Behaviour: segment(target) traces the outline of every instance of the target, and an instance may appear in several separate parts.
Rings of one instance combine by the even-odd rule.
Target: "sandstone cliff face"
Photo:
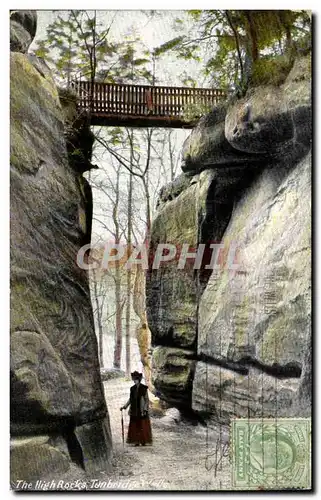
[[[193,388],[193,407],[200,410],[206,405],[208,410],[216,408],[219,413],[229,413],[225,406],[231,406],[232,400],[236,415],[246,417],[250,406],[250,416],[273,415],[295,416],[297,408],[291,406],[298,389],[304,362],[303,353],[310,349],[310,236],[309,217],[310,171],[311,158],[309,154],[293,170],[279,164],[278,168],[264,171],[239,202],[223,238],[225,244],[237,241],[240,270],[234,274],[223,270],[212,275],[200,302],[198,340],[198,353],[207,355],[212,364],[207,365],[211,384],[222,389],[216,392],[208,389],[205,380],[203,362],[197,365]]]
[[[202,118],[183,146],[181,189],[163,188],[159,203],[159,211],[152,229],[152,252],[157,242],[188,243],[192,245],[221,241],[223,247],[218,267],[210,275],[204,272],[205,260],[200,271],[177,269],[177,261],[149,273],[147,279],[147,315],[152,334],[154,383],[164,398],[178,406],[186,406],[226,424],[232,416],[305,416],[310,414],[311,376],[311,254],[311,74],[310,57],[298,59],[283,85],[279,87],[261,87],[251,90],[244,99],[221,106]],[[231,247],[236,248],[235,269],[228,269],[226,254]],[[202,176],[211,179],[202,191],[198,187]],[[304,392],[306,405],[299,403]],[[183,372],[185,383],[182,387]]]
[[[11,52],[11,312],[11,422],[12,446],[12,479],[40,479],[46,470],[32,469],[36,462],[35,455],[42,454],[57,458],[47,459],[45,469],[59,470],[72,459],[89,469],[108,464],[111,447],[111,439],[106,405],[100,376],[95,331],[86,271],[79,268],[76,259],[78,250],[90,240],[91,216],[89,210],[91,190],[79,173],[69,164],[65,137],[65,125],[57,89],[46,65],[36,57],[18,51]],[[40,444],[31,442],[24,447],[15,445],[22,436],[37,434],[48,436]],[[18,20],[34,19],[34,14],[19,10]],[[50,440],[52,433],[60,437],[61,446],[54,450],[55,446]],[[98,448],[91,438],[96,432],[102,438]],[[25,475],[20,477],[19,459],[25,463]]]

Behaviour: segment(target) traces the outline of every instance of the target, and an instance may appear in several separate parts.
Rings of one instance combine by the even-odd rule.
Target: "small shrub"
[[[212,106],[204,104],[200,102],[198,103],[189,104],[184,107],[183,116],[184,121],[191,122],[196,121],[204,115],[208,114],[211,110]]]
[[[100,373],[101,374],[101,378],[103,382],[115,379],[119,379],[126,380],[125,373],[125,372],[119,369],[111,368],[112,369],[101,368]]]
[[[262,57],[256,61],[253,67],[253,71],[251,77],[251,86],[268,85],[273,85],[278,86],[282,84],[285,80],[289,73],[293,65],[293,60],[284,54],[280,56],[275,56],[272,58]]]

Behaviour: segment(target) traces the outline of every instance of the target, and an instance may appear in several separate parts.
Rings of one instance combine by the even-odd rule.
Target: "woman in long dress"
[[[148,412],[149,410],[148,387],[141,383],[142,374],[136,371],[130,374],[134,383],[134,384],[130,389],[130,398],[124,406],[119,409],[122,410],[130,406],[129,414],[130,416],[130,421],[128,429],[127,442],[129,444],[133,444],[136,446],[150,444],[152,443],[152,437],[151,426]]]

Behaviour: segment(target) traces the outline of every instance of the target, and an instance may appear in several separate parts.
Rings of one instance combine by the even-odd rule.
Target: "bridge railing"
[[[179,87],[151,86],[125,84],[93,83],[86,81],[75,81],[72,85],[79,98],[79,105],[80,109],[86,109],[96,114],[147,116],[145,115],[175,117],[182,117],[184,110],[189,106],[200,106],[213,107],[226,98],[226,92],[219,89],[212,89]]]

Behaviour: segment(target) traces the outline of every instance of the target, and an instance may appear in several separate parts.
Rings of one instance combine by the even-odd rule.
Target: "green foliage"
[[[138,37],[130,40],[126,40],[121,44],[119,44],[117,54],[117,65],[113,66],[113,71],[108,76],[108,81],[123,83],[151,83],[154,78],[150,69],[152,65],[152,55],[150,51],[139,50],[140,54],[142,53],[145,57],[136,57],[136,53],[141,47],[141,43]]]
[[[202,11],[200,10],[191,10],[187,13],[192,16],[195,21],[198,21],[200,18],[202,14]]]
[[[254,63],[250,82],[251,86],[265,85],[272,85],[279,86],[284,82],[290,71],[292,66],[292,62],[290,58],[285,55],[279,55],[281,56],[269,57],[266,56],[259,59]]]
[[[154,49],[154,52],[155,56],[158,56],[167,52],[170,50],[176,49],[176,48],[180,46],[180,45],[184,39],[184,37],[183,36],[179,36],[174,38]]]
[[[213,85],[224,89],[231,88],[246,88],[249,82],[259,81],[258,71],[263,81],[267,81],[269,71],[272,71],[271,80],[276,81],[283,78],[281,75],[280,60],[275,64],[269,62],[269,69],[267,68],[263,76],[262,64],[256,64],[257,60],[267,61],[266,55],[281,56],[290,52],[292,59],[296,52],[306,50],[311,44],[311,18],[307,11],[275,10],[192,10],[188,12],[188,18],[194,22],[194,28],[187,35],[178,37],[171,40],[162,46],[171,51],[179,58],[200,61],[200,48],[206,54],[203,70],[204,74],[209,77]],[[182,32],[183,28],[181,20],[175,19],[174,28]],[[252,70],[256,74],[251,78]],[[286,71],[287,63],[285,63],[284,72]]]
[[[177,18],[173,21],[175,22],[177,26],[179,26],[183,25],[183,20],[179,18]]]
[[[124,132],[122,128],[118,127],[114,127],[110,129],[109,134],[109,141],[111,145],[116,146],[122,144],[124,139]]]
[[[42,40],[38,42],[38,46],[35,52],[37,56],[44,59],[48,62],[51,63],[52,61],[52,59],[49,54],[50,51],[45,41]]]
[[[133,59],[133,63],[132,61],[133,66],[137,67],[138,66],[145,65],[143,64],[148,64],[150,61],[148,59],[144,59],[142,58],[140,59]]]
[[[36,55],[44,58],[52,68],[59,80],[65,83],[69,86],[72,80],[82,78],[88,79],[95,77],[98,69],[107,71],[118,49],[118,45],[107,41],[110,25],[107,28],[98,23],[96,17],[96,13],[89,13],[87,11],[72,10],[66,12],[65,17],[59,14],[53,23],[47,27],[45,40],[39,41],[36,51]]]
[[[190,76],[185,72],[183,72],[183,73],[180,77],[181,83],[182,81],[183,86],[194,88],[198,87],[197,86],[197,81]]]
[[[75,157],[79,158],[80,156],[82,159],[83,155],[83,153],[80,149],[76,148],[78,149],[74,149],[70,154]]]

